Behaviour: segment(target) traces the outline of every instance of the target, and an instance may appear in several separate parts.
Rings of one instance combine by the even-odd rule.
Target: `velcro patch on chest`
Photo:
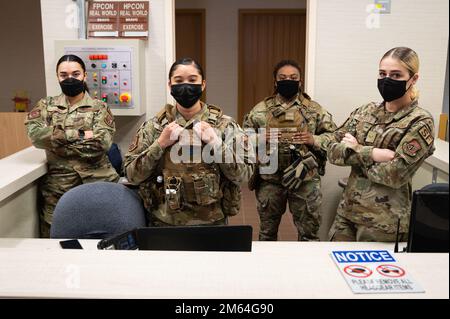
[[[377,133],[373,131],[370,131],[367,135],[366,140],[364,140],[368,143],[373,143],[375,140],[377,136]]]
[[[288,121],[294,121],[295,119],[295,112],[294,110],[290,110],[285,112],[285,120]]]
[[[417,154],[422,148],[422,147],[419,142],[415,139],[409,142],[405,142],[402,146],[404,153],[412,157],[415,157]]]
[[[422,137],[427,143],[429,146],[433,141],[434,139],[429,130],[426,126],[423,126],[419,131],[419,133]]]
[[[35,109],[37,110],[32,110],[28,115],[28,119],[31,120],[38,118],[41,116],[41,110],[39,109]]]

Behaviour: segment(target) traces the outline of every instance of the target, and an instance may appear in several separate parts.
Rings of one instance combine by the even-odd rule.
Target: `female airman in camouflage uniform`
[[[247,180],[252,173],[253,167],[245,158],[245,154],[235,152],[236,145],[247,141],[243,131],[232,118],[225,115],[219,107],[201,102],[200,98],[206,84],[200,64],[187,57],[174,63],[169,73],[169,85],[173,97],[177,101],[176,105],[167,105],[152,119],[144,123],[138,131],[125,157],[124,165],[127,178],[132,184],[139,185],[140,193],[148,213],[149,224],[153,226],[226,224],[226,217],[239,213],[241,196],[240,183]],[[205,157],[205,148],[215,153],[230,154],[229,161],[220,158],[209,159]],[[188,157],[178,158],[179,151]]]
[[[282,216],[285,212],[288,202],[298,234],[298,241],[317,241],[321,218],[320,209],[322,198],[320,186],[320,176],[324,175],[326,159],[326,152],[317,142],[321,134],[333,132],[336,128],[331,115],[320,105],[301,90],[300,73],[300,66],[294,61],[287,60],[279,62],[274,71],[274,77],[276,93],[256,105],[244,119],[244,128],[256,130],[265,129],[268,138],[274,138],[277,150],[270,150],[261,131],[257,136],[263,137],[259,143],[262,148],[267,148],[268,153],[274,152],[279,157],[274,174],[264,173],[261,164],[249,184],[250,190],[255,190],[260,221],[259,240],[277,240],[278,229]]]
[[[57,62],[57,76],[63,93],[58,96],[41,99],[29,114],[25,122],[29,138],[35,147],[45,149],[48,163],[48,174],[41,180],[40,187],[43,198],[43,205],[40,218],[40,229],[41,237],[49,237],[49,233],[54,209],[59,198],[66,192],[78,185],[96,181],[117,181],[119,176],[109,162],[107,152],[111,146],[115,128],[113,115],[105,103],[93,98],[88,94],[85,82],[86,76],[86,70],[83,61],[75,55],[65,55]]]
[[[351,173],[330,232],[330,239],[334,241],[395,241],[398,223],[400,223],[400,240],[406,240],[408,229],[412,190],[411,183],[412,177],[427,157],[433,153],[434,129],[433,119],[429,112],[419,107],[418,97],[414,87],[419,77],[419,60],[417,54],[411,48],[399,47],[387,52],[381,60],[379,68],[378,88],[384,100],[382,103],[370,103],[355,110],[344,124],[336,130],[333,141],[329,144],[328,158],[332,164],[343,166],[351,166]]]

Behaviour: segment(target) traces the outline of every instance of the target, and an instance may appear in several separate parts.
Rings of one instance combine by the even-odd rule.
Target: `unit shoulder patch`
[[[417,154],[422,148],[422,147],[419,142],[415,139],[409,142],[405,142],[402,146],[404,153],[412,157],[415,157]]]
[[[41,115],[41,111],[40,109],[36,109],[31,111],[30,111],[28,115],[28,120],[32,120],[40,117]]]
[[[136,134],[132,142],[129,147],[128,151],[131,152],[135,150],[137,148],[139,140],[139,136],[137,135]]]
[[[105,124],[112,128],[114,127],[114,118],[109,108],[107,109],[107,113],[104,120]]]

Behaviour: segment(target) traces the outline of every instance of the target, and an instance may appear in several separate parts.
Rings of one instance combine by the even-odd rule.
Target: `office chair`
[[[125,232],[135,228],[146,226],[145,211],[141,200],[136,191],[128,188],[121,184],[106,182],[96,182],[78,186],[72,189],[63,195],[58,202],[55,208],[50,233],[50,238],[71,238],[82,239],[90,238],[101,239]]]
[[[427,191],[432,192],[430,191],[439,192],[449,192],[449,184],[447,183],[434,183],[425,186],[421,188],[421,191]]]
[[[427,185],[421,189],[413,192],[413,198],[410,222],[407,252],[449,252],[449,184],[440,183]]]

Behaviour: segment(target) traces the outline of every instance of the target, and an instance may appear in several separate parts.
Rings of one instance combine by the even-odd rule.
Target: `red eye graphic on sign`
[[[377,272],[384,276],[388,277],[395,278],[401,277],[405,275],[405,271],[401,268],[397,266],[393,265],[381,265],[376,268]]]
[[[372,270],[364,266],[360,265],[350,265],[346,267],[345,266],[344,271],[345,273],[353,277],[360,278],[365,278],[369,277],[372,273]]]

